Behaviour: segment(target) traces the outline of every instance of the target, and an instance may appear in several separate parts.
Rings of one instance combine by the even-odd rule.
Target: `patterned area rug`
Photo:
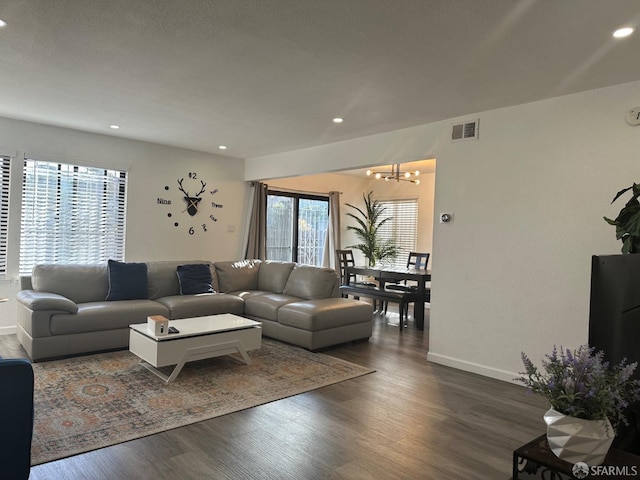
[[[139,365],[139,358],[127,351],[121,351],[34,364],[35,384],[35,419],[32,449],[32,465],[39,464],[149,435],[266,403],[367,374],[374,371],[327,355],[314,353],[263,338],[262,349],[248,352],[253,364],[246,365],[229,356],[218,357],[186,364],[175,381],[168,386],[158,377]]]

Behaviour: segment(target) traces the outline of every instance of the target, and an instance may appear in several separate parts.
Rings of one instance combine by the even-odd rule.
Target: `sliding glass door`
[[[329,204],[328,197],[310,195],[286,192],[269,191],[267,198],[267,260],[293,261],[303,264],[321,266],[322,258],[328,223]]]

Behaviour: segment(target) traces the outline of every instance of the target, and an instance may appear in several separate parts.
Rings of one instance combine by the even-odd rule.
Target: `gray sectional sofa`
[[[107,265],[37,265],[30,276],[21,278],[22,290],[17,294],[18,306],[17,338],[33,361],[63,356],[129,347],[129,324],[145,323],[149,315],[161,315],[173,319],[227,313],[232,313],[262,322],[263,335],[313,350],[351,341],[368,339],[372,331],[372,307],[368,303],[339,297],[339,280],[334,270],[291,263],[254,260],[231,262],[184,261],[146,262],[147,298],[105,301],[111,293],[112,279]],[[182,295],[177,273],[178,265],[209,264],[214,293]]]

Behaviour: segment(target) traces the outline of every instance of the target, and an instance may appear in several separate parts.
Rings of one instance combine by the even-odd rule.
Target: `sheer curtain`
[[[251,208],[251,212],[248,219],[248,223],[245,253],[245,259],[257,259],[266,260],[266,219],[267,195],[268,185],[261,182],[253,182],[252,186],[250,202]]]
[[[337,269],[335,251],[341,248],[340,221],[340,192],[336,191],[329,192],[329,219],[324,248],[322,266]]]

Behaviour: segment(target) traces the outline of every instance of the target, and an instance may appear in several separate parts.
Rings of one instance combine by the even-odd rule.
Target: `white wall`
[[[437,156],[435,212],[454,211],[454,222],[434,225],[432,301],[431,306],[429,360],[510,381],[521,368],[520,351],[526,351],[533,359],[541,358],[554,344],[575,347],[587,341],[590,269],[591,254],[619,253],[620,246],[613,229],[603,221],[602,215],[615,216],[624,202],[608,205],[618,190],[640,180],[640,128],[627,125],[624,120],[625,111],[640,104],[640,81],[627,84],[464,117],[329,145],[246,160],[245,179],[258,179],[360,167],[370,164],[402,162]],[[480,117],[480,140],[451,143],[449,137],[452,123]]]
[[[0,154],[16,155],[19,151],[39,158],[74,163],[128,169],[127,212],[127,224],[125,254],[127,261],[185,259],[226,260],[240,258],[243,221],[248,188],[243,179],[243,161],[220,156],[142,142],[13,120],[0,118]],[[217,217],[218,222],[208,221],[210,228],[206,233],[201,232],[199,217],[187,218],[187,213],[182,213],[184,201],[178,196],[178,202],[175,206],[181,227],[173,227],[174,220],[166,216],[168,208],[157,204],[157,197],[167,198],[166,184],[176,191],[177,180],[194,171],[207,183],[207,190],[217,188],[219,192],[209,197],[224,207],[207,213]],[[0,304],[0,333],[10,333],[15,325],[15,295],[18,289],[16,280],[18,256],[20,197],[20,175],[12,179],[9,252],[11,273],[0,282],[0,297],[8,297],[11,301]],[[192,221],[199,233],[188,235],[187,226]],[[205,211],[201,202],[201,214]]]

